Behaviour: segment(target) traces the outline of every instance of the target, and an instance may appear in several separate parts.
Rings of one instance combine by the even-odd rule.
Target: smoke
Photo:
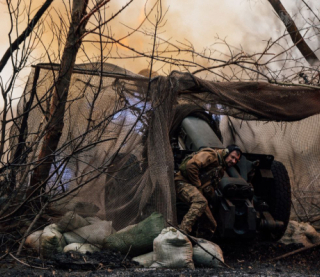
[[[155,54],[160,56],[181,59],[180,66],[169,64],[154,60],[153,69],[160,74],[166,75],[173,70],[188,71],[193,72],[196,68],[185,66],[189,63],[183,61],[193,60],[200,65],[204,67],[215,65],[212,61],[187,54],[172,52],[175,48],[163,42],[167,41],[182,48],[188,45],[198,52],[208,54],[217,59],[228,60],[230,56],[242,52],[250,54],[262,52],[270,38],[274,40],[285,32],[284,26],[275,13],[267,0],[256,1],[252,0],[235,1],[231,0],[219,1],[204,0],[199,3],[189,0],[182,1],[184,2],[163,0],[162,7],[165,17],[162,27],[157,30],[158,34],[163,40],[158,40]],[[149,15],[149,20],[144,21],[145,12],[149,13],[156,0],[135,0],[114,19],[104,26],[104,33],[132,49],[129,49],[119,44],[111,44],[107,37],[102,37],[103,55],[104,62],[114,63],[131,71],[138,72],[143,69],[150,67],[150,59],[142,56],[138,53],[151,53],[153,49],[153,38],[156,9]],[[35,48],[33,55],[36,59],[28,63],[46,62],[51,61],[58,62],[63,49],[69,22],[69,1],[61,1],[53,1],[50,11],[45,18],[45,32],[40,36],[41,41]],[[77,58],[77,63],[100,61],[100,47],[98,34],[85,36],[82,49]],[[303,28],[303,22],[310,17],[310,12],[306,7],[302,8],[292,1],[285,0],[281,2],[300,24]],[[5,5],[2,5],[3,15],[0,19],[2,26],[8,26],[7,30],[1,27],[0,33],[2,38],[0,45],[0,50],[3,54],[9,43],[8,36],[10,20]],[[101,13],[102,19],[109,19],[126,4],[128,0],[111,1]],[[230,76],[236,74],[237,68],[226,67],[214,71],[220,74]],[[99,18],[92,17],[87,29],[92,31],[98,24]],[[33,15],[43,3],[43,0],[32,1]],[[12,68],[8,67],[0,76],[5,80],[10,79]],[[314,35],[310,46],[314,49],[318,48],[319,41]],[[27,17],[20,19],[20,32],[24,29],[27,23]],[[281,51],[281,47],[277,46],[271,50],[274,55]],[[300,53],[294,48],[291,54],[297,57],[301,57]],[[26,80],[29,70],[28,68],[22,75],[22,80]],[[204,73],[197,76],[207,78],[214,78]],[[280,63],[274,63],[273,68],[279,68]],[[136,29],[140,29],[135,34],[129,35]],[[20,94],[22,89],[17,89],[16,95]],[[66,24],[60,29],[62,20]],[[315,4],[309,3],[314,8]],[[217,80],[224,80],[218,77]]]

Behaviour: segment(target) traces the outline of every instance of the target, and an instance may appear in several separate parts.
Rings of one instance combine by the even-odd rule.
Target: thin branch
[[[307,3],[303,0],[301,0],[313,14],[318,20],[320,23],[320,19],[316,14]]]
[[[20,44],[25,41],[28,36],[29,36],[42,16],[49,7],[53,0],[46,0],[46,1],[43,5],[38,11],[34,17],[23,32],[14,42],[10,44],[9,48],[7,49],[0,62],[0,72],[2,72],[2,71],[10,57],[12,56],[13,52],[17,50],[18,49]]]
[[[267,261],[270,262],[271,262],[279,260],[296,254],[310,249],[316,248],[320,246],[320,242],[313,245],[309,246],[308,246],[295,250],[283,255],[273,258]]]
[[[310,65],[314,65],[320,63],[319,59],[318,58],[305,41],[301,35],[295,23],[285,8],[282,4],[280,0],[268,0],[284,24],[294,44],[297,44],[297,47],[301,53],[303,55]]]
[[[8,254],[15,260],[24,265],[28,267],[39,269],[46,269],[46,270],[50,268],[46,268],[34,266],[28,264],[20,260],[14,256],[12,255],[14,254],[10,253]]]

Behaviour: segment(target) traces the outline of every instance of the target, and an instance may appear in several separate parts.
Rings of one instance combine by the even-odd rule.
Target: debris
[[[118,252],[113,251],[109,250],[103,250],[99,252],[90,253],[88,252],[85,254],[73,251],[68,251],[70,252],[56,254],[53,259],[51,264],[56,268],[64,269],[81,270],[89,270],[106,269],[123,268],[127,268],[138,267],[136,262],[131,261],[131,258],[124,259],[124,255],[122,255]]]
[[[309,246],[308,246],[295,250],[283,255],[277,257],[269,260],[267,261],[276,261],[293,255],[310,249],[315,248],[320,246],[320,242]]]

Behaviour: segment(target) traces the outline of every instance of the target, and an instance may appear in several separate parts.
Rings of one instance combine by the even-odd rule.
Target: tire
[[[287,171],[285,167],[281,162],[277,161],[273,161],[271,168],[272,173],[274,178],[274,182],[270,187],[268,194],[268,198],[269,210],[274,219],[283,222],[284,226],[280,229],[271,232],[268,237],[272,240],[275,241],[279,240],[284,234],[286,230],[290,218],[291,204],[291,189],[289,176]]]

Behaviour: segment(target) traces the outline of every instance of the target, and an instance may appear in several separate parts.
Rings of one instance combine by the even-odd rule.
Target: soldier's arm
[[[200,152],[194,155],[188,162],[186,167],[187,175],[187,176],[191,183],[197,187],[201,187],[201,182],[199,178],[199,174],[200,170],[206,167],[211,164],[216,164],[217,167],[219,164],[217,155],[215,154],[210,153],[206,152],[201,152],[200,150]]]

